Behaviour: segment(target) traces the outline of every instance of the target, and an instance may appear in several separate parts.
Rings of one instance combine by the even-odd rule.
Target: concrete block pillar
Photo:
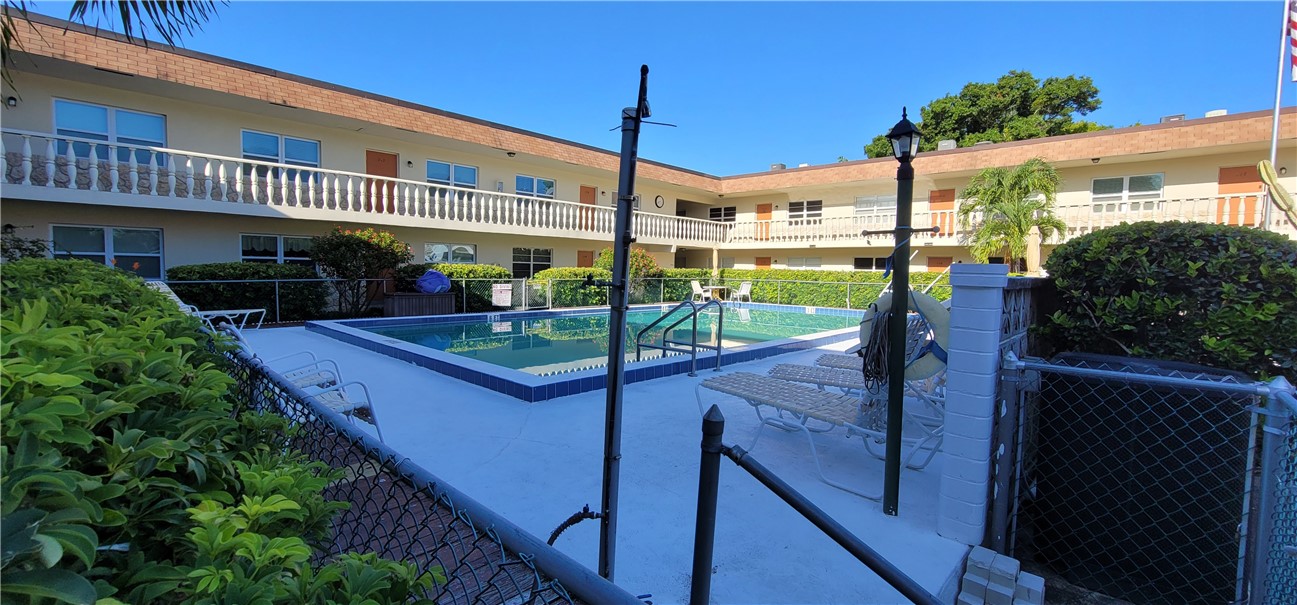
[[[940,535],[971,545],[981,544],[986,533],[992,476],[991,453],[1000,363],[1001,327],[1004,293],[1008,280],[1008,266],[1001,264],[958,264],[951,267],[950,281],[952,288],[950,345],[948,353],[945,435],[943,445],[945,459],[940,483],[937,527]]]

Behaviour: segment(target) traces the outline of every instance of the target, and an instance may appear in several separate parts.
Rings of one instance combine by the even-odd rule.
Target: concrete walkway
[[[268,359],[305,349],[338,362],[347,380],[362,380],[369,386],[389,446],[542,539],[585,504],[597,509],[600,503],[605,391],[599,391],[530,404],[298,328],[248,330],[248,338],[261,357]],[[628,385],[624,393],[623,454],[615,582],[635,594],[651,593],[655,605],[688,601],[697,487],[701,420],[694,387],[713,372],[707,371],[694,378],[682,375]],[[904,603],[904,598],[732,462],[723,459],[712,594],[715,604]],[[882,515],[880,505],[820,483],[803,436],[768,429],[752,454],[931,592],[939,593],[958,571],[967,547],[936,535],[935,522],[941,455],[925,470],[903,472],[899,518]],[[839,431],[816,436],[827,475],[880,494],[884,464],[866,454],[860,442]],[[727,419],[725,442],[748,446],[758,424],[748,404],[704,389],[705,402],[719,404]],[[599,522],[589,519],[564,532],[555,546],[592,569],[597,565]],[[812,363],[824,350],[814,350],[724,368],[762,373],[777,363]]]

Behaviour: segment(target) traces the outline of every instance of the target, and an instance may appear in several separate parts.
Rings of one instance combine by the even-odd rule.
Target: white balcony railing
[[[1147,200],[1136,202],[1056,206],[1055,213],[1069,228],[1047,240],[1047,244],[1059,244],[1072,238],[1101,228],[1143,221],[1165,222],[1175,220],[1247,226],[1259,228],[1263,225],[1264,198],[1259,194],[1236,194],[1196,198]],[[891,241],[887,235],[861,235],[866,231],[890,230],[896,228],[895,212],[881,212],[854,216],[807,219],[788,219],[735,222],[727,242],[749,248],[772,244],[804,244],[854,246],[870,241],[885,245]],[[910,223],[917,229],[940,227],[939,233],[920,232],[913,234],[912,245],[964,245],[966,232],[960,228],[957,211],[915,212]],[[1268,229],[1297,239],[1297,229],[1279,211],[1273,211]],[[976,225],[980,217],[974,215],[972,223]]]
[[[300,218],[467,230],[486,230],[523,234],[610,240],[614,230],[615,208],[462,188],[334,170],[244,159],[166,148],[116,143],[41,133],[4,129],[0,150],[5,160],[4,185],[81,191],[98,195],[124,195],[276,207],[285,215]],[[705,220],[636,212],[632,232],[641,243],[660,243],[711,247],[726,241],[729,225]]]

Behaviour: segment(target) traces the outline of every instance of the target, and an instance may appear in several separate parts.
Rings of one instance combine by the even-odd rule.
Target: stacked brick
[[[974,547],[968,557],[956,605],[1043,605],[1045,584],[1042,577],[1020,571],[1020,565],[1017,560],[981,547]]]

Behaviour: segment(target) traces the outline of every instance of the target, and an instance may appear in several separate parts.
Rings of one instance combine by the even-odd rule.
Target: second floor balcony
[[[3,129],[4,195],[8,198],[276,217],[326,221],[613,241],[615,208],[553,199],[457,187],[343,171],[214,155],[192,151]],[[635,211],[632,230],[639,243],[712,248],[726,241],[730,225],[710,221]]]

